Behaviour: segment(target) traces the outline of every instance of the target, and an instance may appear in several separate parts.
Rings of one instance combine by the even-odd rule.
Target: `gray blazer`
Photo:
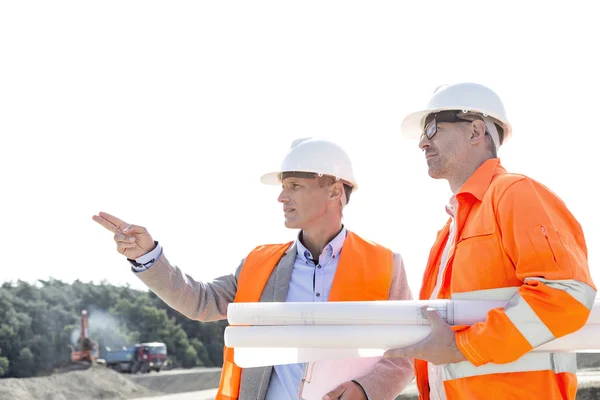
[[[233,302],[237,289],[237,282],[244,259],[233,273],[219,277],[209,282],[201,282],[197,281],[177,267],[170,264],[163,253],[153,266],[147,270],[135,275],[169,306],[191,319],[205,322],[226,319],[228,304]],[[355,379],[362,385],[370,400],[394,400],[414,377],[413,363],[411,359],[400,358],[398,359],[382,359],[368,375]],[[259,301],[272,302],[285,302],[296,255],[296,247],[293,243],[281,259],[268,280]],[[242,368],[239,400],[264,400],[273,367]],[[389,296],[389,300],[412,300],[412,294],[408,286],[403,260],[399,254],[394,253],[394,274]]]

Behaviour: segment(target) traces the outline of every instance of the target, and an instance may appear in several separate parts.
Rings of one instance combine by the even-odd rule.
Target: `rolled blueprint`
[[[471,325],[476,322],[485,321],[488,312],[495,308],[504,308],[508,300],[405,300],[403,301],[325,302],[319,303],[297,302],[268,302],[246,303],[231,303],[228,307],[228,320],[230,325],[251,325],[255,326],[270,325],[429,325],[428,321],[421,315],[420,308],[425,305],[435,308],[449,325]],[[600,324],[600,300],[596,300],[587,324]]]
[[[242,367],[253,367],[363,357],[380,357],[388,349],[405,347],[424,340],[432,331],[429,322],[421,313],[421,307],[426,304],[436,310],[449,325],[469,325],[486,320],[489,311],[496,308],[504,308],[516,291],[510,289],[498,293],[504,297],[491,300],[465,299],[453,300],[433,300],[346,302],[326,302],[320,303],[298,302],[233,303],[228,306],[228,318],[230,325],[225,331],[225,345],[234,348],[235,363]],[[588,352],[600,352],[600,300],[596,300],[585,326],[580,330],[542,345],[533,351]]]
[[[306,348],[356,348],[375,349],[405,347],[425,339],[431,332],[431,325],[382,325],[378,326],[366,325],[315,325],[311,326],[230,326],[225,329],[225,345],[229,347],[274,347],[291,348],[295,347]]]
[[[346,359],[360,357],[380,357],[387,349],[405,347],[425,339],[431,331],[430,326],[425,325],[371,326],[352,326],[242,326],[227,327],[225,331],[225,345],[234,348],[234,359],[237,365],[243,368],[308,362],[322,360]],[[585,352],[600,352],[600,325],[586,325],[580,330],[537,347],[532,351]]]

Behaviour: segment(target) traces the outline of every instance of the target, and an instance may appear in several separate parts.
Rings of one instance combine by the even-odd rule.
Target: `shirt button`
[[[316,294],[317,297],[320,297],[320,293],[318,291]]]
[[[317,265],[317,268],[320,269],[321,267],[321,265]]]

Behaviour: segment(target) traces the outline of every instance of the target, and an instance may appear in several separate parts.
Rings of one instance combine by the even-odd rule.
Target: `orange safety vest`
[[[365,240],[348,230],[344,243],[328,300],[333,301],[371,301],[388,299],[393,276],[393,254],[391,250]],[[246,258],[239,276],[238,287],[234,302],[258,302],[265,286],[272,272],[279,261],[292,242],[284,244],[265,245],[255,248]],[[234,348],[224,347],[224,361],[219,388],[215,400],[236,400],[239,396],[241,376],[241,368],[234,364]]]
[[[457,193],[458,208],[455,217],[456,225],[455,242],[450,249],[438,299],[509,300],[510,307],[490,311],[485,322],[476,323],[472,326],[454,327],[457,346],[469,361],[442,365],[443,386],[448,400],[505,399],[575,399],[577,388],[575,355],[571,354],[530,352],[534,347],[577,330],[585,324],[594,301],[596,289],[591,279],[587,259],[587,249],[581,228],[562,201],[542,185],[524,176],[507,173],[496,158],[481,165]],[[449,219],[431,249],[420,292],[420,300],[428,300],[436,284],[442,253],[449,235]],[[427,361],[415,360],[415,372],[420,400],[430,400],[430,394]]]

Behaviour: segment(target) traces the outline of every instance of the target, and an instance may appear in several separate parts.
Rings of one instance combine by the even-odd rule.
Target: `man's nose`
[[[426,148],[430,146],[431,142],[427,137],[427,136],[423,134],[420,138],[419,143],[418,145],[421,150],[425,150]]]
[[[278,197],[278,202],[285,203],[289,201],[289,194],[288,196],[285,190],[282,190]]]

